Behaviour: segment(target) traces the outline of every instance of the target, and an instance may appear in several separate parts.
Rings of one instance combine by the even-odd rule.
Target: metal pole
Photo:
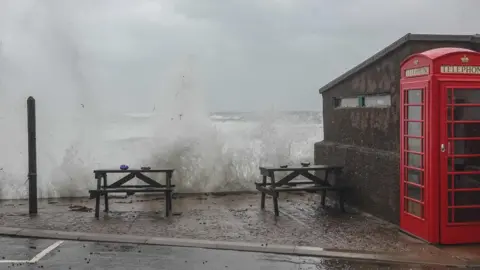
[[[28,122],[27,126],[28,130],[28,171],[29,193],[29,214],[37,214],[38,210],[37,197],[37,164],[36,141],[36,121],[35,100],[31,95],[27,100],[27,116]]]

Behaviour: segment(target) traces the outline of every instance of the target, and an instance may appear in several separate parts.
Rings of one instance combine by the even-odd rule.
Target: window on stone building
[[[333,98],[333,104],[335,108],[353,108],[370,107],[368,108],[376,107],[381,108],[391,106],[391,96],[383,94],[381,95],[377,95],[363,96],[343,98]]]
[[[365,96],[364,102],[365,100],[365,107],[386,107],[391,106],[391,96],[389,95],[377,95],[373,96]]]
[[[334,100],[334,104],[335,108],[351,108],[360,107],[359,98],[355,97],[351,97],[353,98],[335,98]]]

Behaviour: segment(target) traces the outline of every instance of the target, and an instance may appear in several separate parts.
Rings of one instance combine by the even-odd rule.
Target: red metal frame
[[[428,81],[424,79],[402,84],[401,93],[401,128],[400,145],[401,149],[400,166],[400,175],[401,179],[400,183],[401,213],[401,217],[400,221],[402,229],[423,239],[427,239],[429,227],[426,221],[429,215],[428,209],[429,196],[426,191],[429,184],[427,180],[426,163],[427,159],[425,153],[427,143],[426,136],[427,129],[425,119],[427,119],[428,110],[425,102],[428,98],[429,93],[428,88]],[[416,107],[420,108],[421,119],[410,119],[408,116],[408,108]],[[417,139],[421,140],[420,146],[422,151],[412,151],[409,147],[408,139]],[[421,156],[419,168],[408,164],[408,154]],[[420,135],[415,135],[409,134],[408,123],[420,123]],[[415,91],[421,94],[420,102],[412,103],[408,98],[410,91]],[[420,190],[419,198],[412,198],[408,193],[408,187]],[[418,183],[412,182],[409,178],[409,171],[418,173],[419,176]],[[413,209],[408,206],[414,205],[419,209],[420,213],[414,213]]]
[[[454,138],[454,124],[480,124],[480,120],[454,120],[454,107],[480,107],[480,102],[473,104],[448,103],[448,91],[455,91],[467,89],[478,89],[480,95],[480,53],[465,49],[453,48],[441,48],[410,56],[402,64],[401,70],[402,74],[400,100],[400,146],[401,162],[400,166],[401,208],[400,225],[402,230],[432,243],[452,244],[461,243],[480,243],[480,198],[477,203],[474,196],[463,196],[460,206],[454,199],[467,192],[480,192],[480,185],[476,185],[477,181],[457,179],[458,183],[465,180],[467,187],[456,187],[454,181],[454,175],[480,175],[480,168],[468,171],[456,171],[462,169],[462,165],[454,167],[449,171],[449,159],[453,167],[456,158],[480,158],[480,148],[477,153],[458,154],[452,153],[455,141],[480,141],[480,137]],[[407,107],[419,105],[423,106],[422,121],[416,121],[423,123],[421,136],[413,137],[407,134],[406,123],[413,122],[406,117]],[[411,169],[406,162],[408,153],[419,154],[423,156],[423,170],[414,169],[423,172],[423,184],[413,184],[408,182],[407,169]],[[410,104],[406,99],[409,89],[423,89],[424,96],[421,104]],[[424,207],[423,216],[418,217],[406,211],[406,204],[409,200],[419,203]],[[407,150],[405,141],[409,138],[417,138],[423,140],[421,152]],[[479,209],[475,215],[465,214],[456,216],[468,219],[476,218],[474,222],[464,222],[455,219],[455,212],[459,209]],[[421,188],[423,195],[419,201],[407,196],[406,187],[412,185]],[[442,66],[455,66],[453,69],[446,67],[442,70]],[[451,119],[447,119],[450,111]],[[474,187],[468,185],[474,183]]]
[[[454,107],[480,107],[480,103],[455,103],[455,99],[448,100],[449,92],[454,96],[455,91],[478,91],[480,95],[480,82],[440,82],[442,111],[440,116],[441,130],[440,135],[441,139],[441,143],[447,145],[447,150],[440,155],[441,187],[441,212],[441,229],[440,242],[444,244],[471,243],[480,243],[480,220],[471,222],[455,222],[455,217],[456,209],[460,209],[475,208],[480,210],[480,205],[474,204],[455,205],[455,194],[468,191],[480,192],[480,188],[455,188],[454,179],[455,175],[480,175],[480,170],[461,171],[451,170],[448,163],[450,158],[453,165],[455,158],[480,158],[480,152],[472,154],[455,154],[453,145],[455,141],[465,141],[480,140],[480,137],[454,137],[454,124],[480,124],[480,120],[454,120]],[[452,119],[448,119],[449,111]]]

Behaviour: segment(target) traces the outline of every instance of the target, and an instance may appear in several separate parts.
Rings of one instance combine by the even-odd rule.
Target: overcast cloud
[[[54,49],[60,51],[66,46],[75,48],[74,60],[83,71],[86,83],[81,87],[95,89],[96,98],[105,101],[114,94],[118,104],[130,104],[135,111],[150,110],[152,104],[132,101],[132,92],[139,98],[150,98],[153,91],[163,91],[159,86],[178,60],[189,55],[195,59],[196,84],[203,89],[208,107],[213,111],[238,110],[242,111],[259,110],[269,105],[281,110],[319,110],[321,101],[317,90],[322,86],[408,32],[417,33],[472,34],[480,31],[480,0],[390,0],[347,0],[343,1],[301,0],[102,0],[46,0],[42,1],[22,0],[2,0],[0,4],[0,36],[4,49],[4,56],[18,49],[18,39],[24,34],[40,33],[37,39],[54,40],[63,39],[62,45]]]

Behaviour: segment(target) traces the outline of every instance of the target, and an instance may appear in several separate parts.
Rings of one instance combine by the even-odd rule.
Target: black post
[[[28,171],[29,193],[29,214],[37,214],[38,210],[37,199],[37,164],[36,141],[36,119],[35,104],[35,100],[31,95],[27,100],[27,116],[28,122],[27,126],[28,130]]]

